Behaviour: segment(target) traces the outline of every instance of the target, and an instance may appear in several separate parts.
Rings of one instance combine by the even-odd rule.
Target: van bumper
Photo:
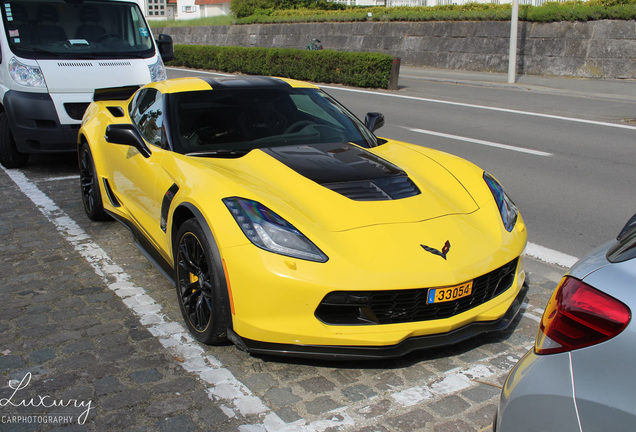
[[[9,91],[5,94],[3,105],[8,116],[16,146],[20,153],[49,153],[72,152],[77,150],[77,139],[80,123],[74,124],[61,124],[52,99],[48,93],[30,93],[14,91]]]

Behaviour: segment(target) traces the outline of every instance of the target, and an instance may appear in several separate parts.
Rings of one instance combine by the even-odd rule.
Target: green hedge
[[[168,65],[235,73],[241,73],[253,75],[276,76],[323,83],[336,83],[359,87],[388,88],[393,60],[391,56],[375,53],[359,53],[324,50],[315,51],[295,49],[267,48],[254,48],[200,45],[174,45],[175,59]]]
[[[299,10],[287,10],[257,11],[253,15],[237,19],[235,24],[246,24],[320,22],[380,22],[413,21],[417,22],[432,21],[509,21],[511,14],[511,4],[498,4],[467,3],[463,5],[448,5],[425,7],[372,7],[364,8],[360,7],[339,11]],[[587,2],[575,1],[549,2],[541,6],[520,5],[519,20],[531,22],[584,21],[607,19],[630,20],[636,19],[636,0],[591,0]]]

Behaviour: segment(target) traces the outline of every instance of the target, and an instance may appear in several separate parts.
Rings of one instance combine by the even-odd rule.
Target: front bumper
[[[480,211],[470,215],[406,224],[378,225],[340,232],[324,232],[310,236],[322,239],[318,246],[330,257],[326,263],[311,262],[267,252],[250,244],[219,248],[225,264],[233,304],[232,327],[237,345],[252,353],[278,353],[296,356],[314,356],[334,358],[389,357],[402,355],[413,350],[451,344],[485,332],[504,329],[517,313],[515,303],[525,282],[523,251],[527,242],[523,224],[512,233],[505,232],[501,225],[487,222],[500,215]],[[455,287],[470,281],[474,283],[470,307],[457,300],[457,308],[448,313],[429,313],[426,300],[428,289]],[[488,296],[477,296],[482,277],[507,266],[513,261],[518,264],[497,281]],[[453,245],[447,260],[422,249],[423,240],[434,245],[443,245],[448,238]],[[352,321],[350,313],[354,308],[363,311],[360,322]],[[440,309],[445,309],[451,302],[440,302]],[[337,302],[330,296],[337,292]],[[408,302],[413,298],[414,309]],[[416,292],[412,297],[406,291]]]
[[[269,343],[242,338],[233,332],[230,338],[238,348],[251,354],[262,355],[288,356],[298,358],[337,360],[380,359],[400,357],[414,351],[456,344],[485,333],[502,331],[509,327],[517,315],[527,291],[527,285],[524,285],[503,317],[497,320],[488,322],[475,322],[446,333],[411,337],[395,345],[383,346],[366,346],[302,345]]]
[[[75,119],[74,123],[63,124],[60,120],[54,101],[48,93],[30,93],[14,91],[10,91],[5,94],[3,103],[10,122],[12,131],[18,151],[22,153],[47,153],[70,152],[77,151],[77,138],[80,126],[80,121]]]
[[[316,312],[323,299],[328,293],[363,286],[367,289],[384,290],[388,287],[396,290],[413,285],[411,280],[398,285],[398,280],[405,277],[405,272],[347,272],[333,262],[325,264],[310,263],[255,251],[256,247],[235,248],[223,254],[226,262],[235,312],[232,318],[233,341],[240,348],[254,354],[273,354],[300,357],[342,359],[398,357],[415,350],[455,344],[487,332],[500,331],[508,327],[516,316],[525,293],[524,256],[512,261],[517,263],[513,270],[514,278],[508,279],[509,287],[495,296],[466,310],[461,309],[449,316],[425,320],[364,325],[330,324],[320,320]],[[238,261],[251,264],[248,272],[243,265],[233,271],[231,263]],[[436,282],[427,286],[442,286]],[[414,271],[414,277],[421,273]]]

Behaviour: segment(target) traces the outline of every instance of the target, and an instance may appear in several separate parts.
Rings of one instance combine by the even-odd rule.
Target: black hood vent
[[[400,199],[418,195],[420,191],[403,170],[374,154],[362,148],[349,144],[329,144],[275,147],[262,150],[297,172],[329,189],[353,200],[362,201],[375,201]]]
[[[420,192],[416,185],[406,175],[362,181],[355,181],[344,183],[333,183],[324,184],[322,185],[353,200],[364,201],[394,200],[418,195]]]

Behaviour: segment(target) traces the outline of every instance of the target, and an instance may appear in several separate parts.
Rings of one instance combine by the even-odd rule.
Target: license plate
[[[473,281],[472,281],[459,285],[450,287],[429,289],[428,293],[427,304],[439,303],[443,302],[452,301],[464,297],[468,296],[472,293],[472,289]]]

